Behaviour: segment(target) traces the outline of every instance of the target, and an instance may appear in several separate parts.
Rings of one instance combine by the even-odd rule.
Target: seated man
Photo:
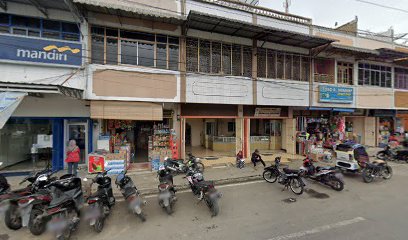
[[[263,161],[259,153],[259,151],[257,148],[252,155],[251,160],[254,165],[254,167],[256,167],[256,163],[259,162],[261,162],[265,168],[266,165],[264,161]]]

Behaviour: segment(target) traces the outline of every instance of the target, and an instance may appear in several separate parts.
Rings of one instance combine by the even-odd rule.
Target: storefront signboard
[[[99,172],[103,172],[105,168],[105,157],[100,155],[89,155],[88,160],[88,172],[91,173]]]
[[[5,60],[40,63],[75,66],[82,66],[82,45],[79,43],[61,41],[49,40],[34,38],[5,35],[0,35],[0,59]]]
[[[343,87],[324,85],[320,85],[319,88],[319,102],[334,103],[353,103],[353,101],[354,89],[350,87]]]
[[[256,107],[254,116],[257,117],[280,117],[281,115],[281,108],[257,108]]]

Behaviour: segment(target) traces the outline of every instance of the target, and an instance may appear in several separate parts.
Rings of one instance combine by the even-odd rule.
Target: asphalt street
[[[219,216],[212,218],[208,209],[204,203],[197,204],[197,199],[188,191],[179,192],[175,211],[170,217],[158,205],[156,196],[150,196],[146,198],[148,202],[145,208],[147,221],[143,223],[136,217],[128,212],[124,202],[119,200],[108,220],[102,233],[97,234],[88,226],[86,222],[82,222],[79,230],[73,235],[72,239],[146,239],[223,239],[246,240],[250,239],[263,240],[287,240],[291,239],[312,240],[355,240],[359,239],[382,240],[403,240],[408,239],[408,224],[406,220],[408,212],[408,164],[392,164],[394,171],[394,176],[389,180],[376,179],[373,183],[368,184],[363,182],[360,175],[349,174],[345,176],[346,185],[342,192],[337,192],[319,184],[308,181],[306,186],[309,190],[299,197],[287,190],[282,191],[282,185],[268,183],[260,181],[237,184],[225,185],[218,188],[224,195],[220,200],[220,212]],[[12,231],[6,228],[3,221],[0,225],[0,240],[13,239],[51,239],[50,236],[33,237],[27,229]],[[289,198],[296,198],[295,202],[287,201]]]

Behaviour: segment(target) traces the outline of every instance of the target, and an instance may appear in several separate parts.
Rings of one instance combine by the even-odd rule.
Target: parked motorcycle
[[[315,167],[313,163],[313,159],[311,159],[308,157],[303,160],[303,167],[300,168],[305,172],[303,176],[326,185],[337,191],[342,191],[344,188],[343,174],[337,172],[335,167],[321,167],[319,166]]]
[[[172,173],[177,174],[182,173],[186,173],[191,169],[195,170],[202,173],[204,172],[204,166],[200,160],[201,159],[197,158],[190,153],[188,155],[188,160],[184,163],[183,160],[174,160],[170,158],[166,158],[165,161],[165,167],[170,170],[171,170]]]
[[[280,165],[281,157],[276,157],[275,160],[275,165],[272,165],[264,168],[263,177],[267,182],[272,183],[276,182],[278,179],[278,183],[284,185],[286,189],[290,188],[292,192],[298,195],[300,195],[303,193],[305,185],[301,177],[301,175],[303,171],[301,170],[294,170],[286,168],[283,168],[283,171],[280,170]]]
[[[103,229],[106,217],[110,215],[111,209],[115,203],[115,199],[113,193],[111,181],[111,177],[107,176],[108,170],[101,173],[97,173],[96,177],[91,180],[89,195],[87,198],[88,207],[86,215],[86,218],[89,222],[91,227],[93,227],[96,232],[100,233]],[[92,194],[92,187],[93,183],[97,183],[97,191]],[[85,178],[84,181],[86,182],[89,180]]]
[[[46,221],[42,221],[41,215],[44,214],[45,210],[50,203],[52,199],[49,191],[44,187],[48,184],[57,179],[51,176],[56,172],[46,172],[46,173],[39,175],[35,182],[31,186],[33,194],[27,196],[23,196],[9,201],[10,206],[8,210],[5,215],[5,222],[7,227],[14,230],[20,229],[22,227],[28,227],[30,231],[33,235],[41,235],[46,229]]]
[[[373,181],[375,177],[381,177],[384,179],[390,179],[392,176],[393,172],[391,166],[388,165],[386,161],[381,160],[377,160],[372,163],[367,163],[365,167],[362,172],[362,175],[364,182],[369,183]]]
[[[391,148],[390,145],[387,145],[384,149],[384,150],[379,151],[376,155],[376,156],[378,159],[388,161],[386,160],[397,161],[406,161],[408,164],[408,149],[404,148],[398,148],[400,147],[395,148]]]
[[[59,179],[45,186],[50,189],[52,200],[45,213],[41,217],[43,221],[48,221],[47,228],[58,240],[68,240],[71,236],[72,232],[76,231],[80,221],[80,209],[82,208],[84,199],[83,198],[81,179],[70,175],[64,175]]]
[[[142,206],[146,204],[146,201],[143,201],[141,197],[139,192],[130,177],[126,175],[126,169],[125,171],[118,175],[116,179],[115,184],[120,187],[120,190],[123,196],[127,202],[130,210],[139,217],[142,222],[146,221],[145,215],[144,215],[143,211]]]
[[[10,187],[10,185],[9,185],[7,180],[6,177],[1,174],[0,175],[0,195],[5,193],[9,191]],[[3,162],[0,162],[0,169],[3,164]]]
[[[160,168],[158,172],[159,182],[160,182],[158,186],[159,194],[158,198],[159,200],[159,205],[170,215],[173,211],[173,206],[177,198],[176,198],[175,194],[176,190],[174,189],[173,182],[173,177],[170,171],[169,171],[164,167],[160,167]]]
[[[193,193],[200,201],[200,202],[204,200],[206,204],[209,208],[212,214],[212,218],[218,215],[219,211],[218,199],[222,198],[222,194],[216,190],[213,182],[211,181],[205,181],[201,172],[191,170],[187,172],[187,176],[186,177],[189,183],[191,189]]]

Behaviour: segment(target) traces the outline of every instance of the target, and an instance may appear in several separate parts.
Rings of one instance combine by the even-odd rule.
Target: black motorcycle
[[[47,219],[44,221],[49,221],[47,225],[48,230],[59,240],[66,240],[70,238],[72,233],[78,228],[80,220],[80,209],[82,208],[84,200],[83,197],[81,179],[70,175],[63,175],[60,179],[53,182],[46,186],[51,189],[50,190],[52,198],[51,202],[47,209],[46,213],[41,216]]]
[[[200,202],[204,200],[206,204],[209,208],[212,214],[212,218],[218,215],[219,211],[218,199],[222,198],[222,194],[215,189],[214,182],[212,181],[204,181],[203,174],[197,171],[191,170],[187,172],[187,176],[186,177],[189,183],[191,189],[193,193],[200,201]]]
[[[278,179],[278,183],[284,185],[286,189],[290,188],[292,192],[298,195],[300,195],[303,193],[305,185],[301,177],[301,175],[303,171],[301,170],[294,170],[286,168],[283,168],[283,171],[280,170],[280,162],[281,158],[276,156],[275,161],[275,165],[272,165],[264,168],[263,177],[267,182],[272,183],[276,182]]]
[[[190,153],[188,155],[188,159],[185,163],[183,160],[176,160],[169,158],[168,157],[165,161],[165,167],[173,173],[176,174],[182,173],[186,173],[191,169],[195,171],[203,173],[204,171],[204,166],[200,159],[194,156]]]
[[[57,179],[51,176],[55,173],[50,171],[38,176],[34,183],[31,184],[32,194],[27,196],[23,196],[16,199],[10,200],[10,206],[9,211],[6,212],[5,220],[6,224],[9,228],[14,230],[18,229],[22,227],[28,227],[30,231],[33,235],[41,235],[46,229],[46,222],[39,217],[45,212],[45,210],[50,203],[52,199],[51,195],[49,191],[45,186]]]
[[[158,170],[159,182],[160,182],[158,186],[159,193],[158,197],[159,201],[159,205],[166,210],[167,214],[169,214],[173,213],[173,206],[177,198],[176,198],[175,194],[176,190],[174,189],[173,182],[173,177],[171,173],[165,168]]]
[[[10,189],[10,185],[9,185],[7,180],[6,177],[1,174],[0,175],[0,195],[5,193],[9,191]],[[3,162],[0,162],[0,169],[3,164]]]
[[[108,170],[101,173],[97,173],[96,177],[92,179],[92,181],[89,187],[89,195],[87,198],[88,207],[86,215],[86,218],[94,229],[98,233],[102,231],[103,229],[106,217],[110,214],[112,206],[115,204],[115,200],[112,189],[111,178],[107,176]],[[97,191],[91,194],[93,182],[97,184]],[[84,181],[87,182],[87,180],[85,177]]]
[[[377,160],[372,163],[367,163],[365,167],[362,172],[362,175],[364,182],[369,183],[373,181],[377,176],[377,178],[381,177],[384,179],[390,179],[392,176],[393,172],[392,167],[388,165],[386,161],[381,160]]]
[[[142,206],[146,205],[146,201],[143,201],[141,197],[139,192],[130,177],[126,175],[126,171],[125,171],[118,175],[116,179],[115,184],[120,187],[120,190],[123,196],[128,204],[129,209],[140,218],[142,222],[146,221],[146,218],[143,212]]]
[[[388,160],[395,161],[404,161],[408,163],[408,149],[392,149],[389,144],[384,148],[384,150],[380,151],[376,154],[376,157],[381,160],[388,161]]]
[[[344,187],[343,175],[337,171],[335,167],[321,167],[319,166],[315,167],[313,163],[313,160],[307,157],[303,161],[303,167],[300,168],[304,171],[304,172],[303,176],[331,187],[333,189],[337,191],[341,191],[345,188]]]

